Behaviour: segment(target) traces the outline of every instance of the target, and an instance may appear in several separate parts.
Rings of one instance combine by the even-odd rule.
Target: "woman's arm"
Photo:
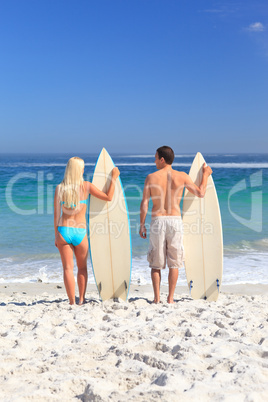
[[[56,240],[57,232],[57,227],[59,222],[61,211],[61,206],[59,196],[59,186],[57,186],[55,191],[54,200],[54,222],[55,238]],[[55,244],[57,247],[56,241],[55,239]]]
[[[112,178],[109,189],[108,189],[107,193],[104,192],[98,189],[96,186],[89,182],[85,182],[88,193],[95,197],[105,201],[112,201],[113,195],[114,195],[115,185],[116,180],[120,173],[119,169],[116,166],[112,171]]]

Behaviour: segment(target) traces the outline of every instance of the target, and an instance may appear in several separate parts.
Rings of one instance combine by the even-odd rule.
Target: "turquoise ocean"
[[[56,185],[61,182],[68,159],[74,155],[58,154],[1,154],[0,159],[0,199],[1,215],[0,258],[0,283],[21,282],[35,282],[39,280],[50,282],[62,282],[62,268],[59,254],[54,244],[53,209],[53,198]],[[268,284],[268,154],[233,154],[203,154],[206,160],[213,170],[213,177],[218,195],[222,218],[224,246],[224,261],[223,284],[254,283]],[[144,154],[145,155],[131,154],[125,155],[111,154],[115,164],[119,167],[129,209],[132,241],[132,284],[147,284],[151,282],[146,255],[149,241],[139,238],[139,210],[145,177],[155,171],[154,155]],[[181,154],[176,156],[173,168],[188,173],[195,154]],[[98,155],[79,154],[85,161],[85,180],[91,180]],[[186,285],[186,280],[184,269],[179,274],[178,285]],[[89,258],[89,283],[94,283],[94,278]],[[164,272],[162,278],[163,284],[167,283],[168,272]],[[150,213],[145,223],[150,224]]]

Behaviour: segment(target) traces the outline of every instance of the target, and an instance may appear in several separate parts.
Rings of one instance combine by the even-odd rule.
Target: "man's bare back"
[[[152,212],[152,216],[181,216],[180,207],[180,202],[182,197],[184,186],[185,179],[184,178],[184,172],[179,172],[172,169],[171,166],[168,166],[156,172],[149,175],[146,185],[148,185],[150,193],[151,198],[153,203]]]
[[[146,237],[145,220],[148,209],[149,199],[151,198],[153,203],[152,212],[152,216],[181,216],[180,203],[182,196],[184,187],[185,187],[196,196],[203,197],[205,193],[208,176],[213,172],[209,166],[203,167],[203,180],[200,187],[196,186],[187,173],[173,170],[171,164],[167,164],[163,158],[159,158],[157,151],[155,157],[155,163],[158,170],[153,173],[148,175],[145,181],[142,203],[141,204],[141,226],[140,235],[144,238]]]

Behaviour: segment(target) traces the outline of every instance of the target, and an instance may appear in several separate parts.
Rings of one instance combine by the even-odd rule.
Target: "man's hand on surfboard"
[[[203,165],[203,175],[205,175],[210,176],[212,173],[213,172],[210,166],[207,166],[205,162]]]

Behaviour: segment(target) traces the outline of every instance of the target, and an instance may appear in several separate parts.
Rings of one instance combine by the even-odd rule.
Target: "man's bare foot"
[[[154,298],[153,303],[156,304],[160,303],[160,298],[159,300],[155,299]]]
[[[81,305],[85,304],[85,299],[80,301],[79,301],[78,305]]]

